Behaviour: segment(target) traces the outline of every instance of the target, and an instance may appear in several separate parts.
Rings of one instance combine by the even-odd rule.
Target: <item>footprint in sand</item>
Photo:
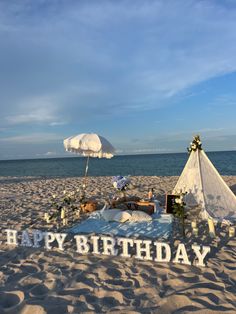
[[[41,269],[38,265],[31,263],[23,263],[21,266],[21,271],[24,273],[30,274],[34,274],[40,272],[41,270]]]
[[[22,307],[24,303],[25,298],[24,297],[24,293],[21,291],[10,291],[8,292],[0,292],[0,313],[4,313],[2,314],[9,313],[18,313]]]
[[[122,276],[122,272],[120,270],[112,268],[108,268],[107,270],[107,274],[112,277],[114,278],[118,278]]]
[[[134,281],[132,280],[127,280],[117,279],[114,279],[110,280],[106,280],[105,282],[109,288],[109,285],[112,289],[112,286],[118,287],[119,286],[122,288],[134,287]]]
[[[33,298],[42,298],[42,299],[48,295],[49,291],[49,289],[42,283],[40,284],[38,284],[34,286],[34,287],[30,289],[29,295]]]
[[[200,279],[198,275],[192,274],[190,273],[179,277],[179,279],[183,281],[185,283],[195,283],[200,281]]]
[[[30,289],[29,291],[29,295],[34,298],[43,298],[45,297],[56,289],[57,285],[57,281],[54,279],[48,279],[50,280],[45,280],[44,282],[37,284]]]

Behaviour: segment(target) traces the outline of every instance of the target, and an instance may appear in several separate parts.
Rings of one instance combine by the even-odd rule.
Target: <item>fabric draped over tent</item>
[[[226,219],[231,220],[236,220],[236,197],[229,187],[227,185],[202,149],[197,149],[196,151],[192,151],[181,175],[173,191],[174,194],[179,192],[181,190],[187,192],[185,197],[187,206],[193,206],[200,205],[202,210],[201,213],[203,218],[206,219],[210,217],[220,220]]]

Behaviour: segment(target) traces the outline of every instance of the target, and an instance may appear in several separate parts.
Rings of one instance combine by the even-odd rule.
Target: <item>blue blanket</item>
[[[96,215],[88,218],[88,219],[72,227],[68,231],[74,234],[79,234],[83,233],[90,234],[98,234],[128,237],[145,237],[154,239],[159,238],[167,239],[172,231],[172,227],[173,217],[170,215],[164,215],[166,214],[156,215],[154,213],[152,221],[138,222],[126,222],[122,223],[114,222],[108,222],[102,219],[99,219]]]

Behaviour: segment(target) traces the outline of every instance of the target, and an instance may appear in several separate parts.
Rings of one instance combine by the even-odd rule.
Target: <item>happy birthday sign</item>
[[[76,245],[76,252],[80,254],[86,254],[90,253],[100,255],[123,256],[121,257],[129,258],[133,257],[136,259],[158,262],[170,262],[191,265],[192,263],[189,259],[185,245],[182,243],[178,244],[176,252],[173,257],[170,245],[168,243],[156,241],[148,240],[135,239],[120,237],[101,236],[95,235],[90,236],[80,235],[75,235],[73,238]],[[43,247],[48,250],[52,250],[52,244],[57,245],[59,250],[64,251],[64,244],[68,236],[68,233],[63,233],[43,232],[39,230],[32,230],[31,235],[28,230],[24,230],[21,232],[11,229],[4,230],[7,234],[7,239],[6,243],[9,245],[38,248]],[[191,250],[194,256],[195,266],[207,266],[204,262],[206,256],[210,251],[210,247],[197,245],[191,245]]]

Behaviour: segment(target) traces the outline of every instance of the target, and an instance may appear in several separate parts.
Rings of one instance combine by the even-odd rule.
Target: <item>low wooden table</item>
[[[125,204],[129,210],[140,210],[145,212],[150,215],[152,215],[154,212],[155,207],[155,203],[151,201],[128,201],[130,202],[125,202]]]

